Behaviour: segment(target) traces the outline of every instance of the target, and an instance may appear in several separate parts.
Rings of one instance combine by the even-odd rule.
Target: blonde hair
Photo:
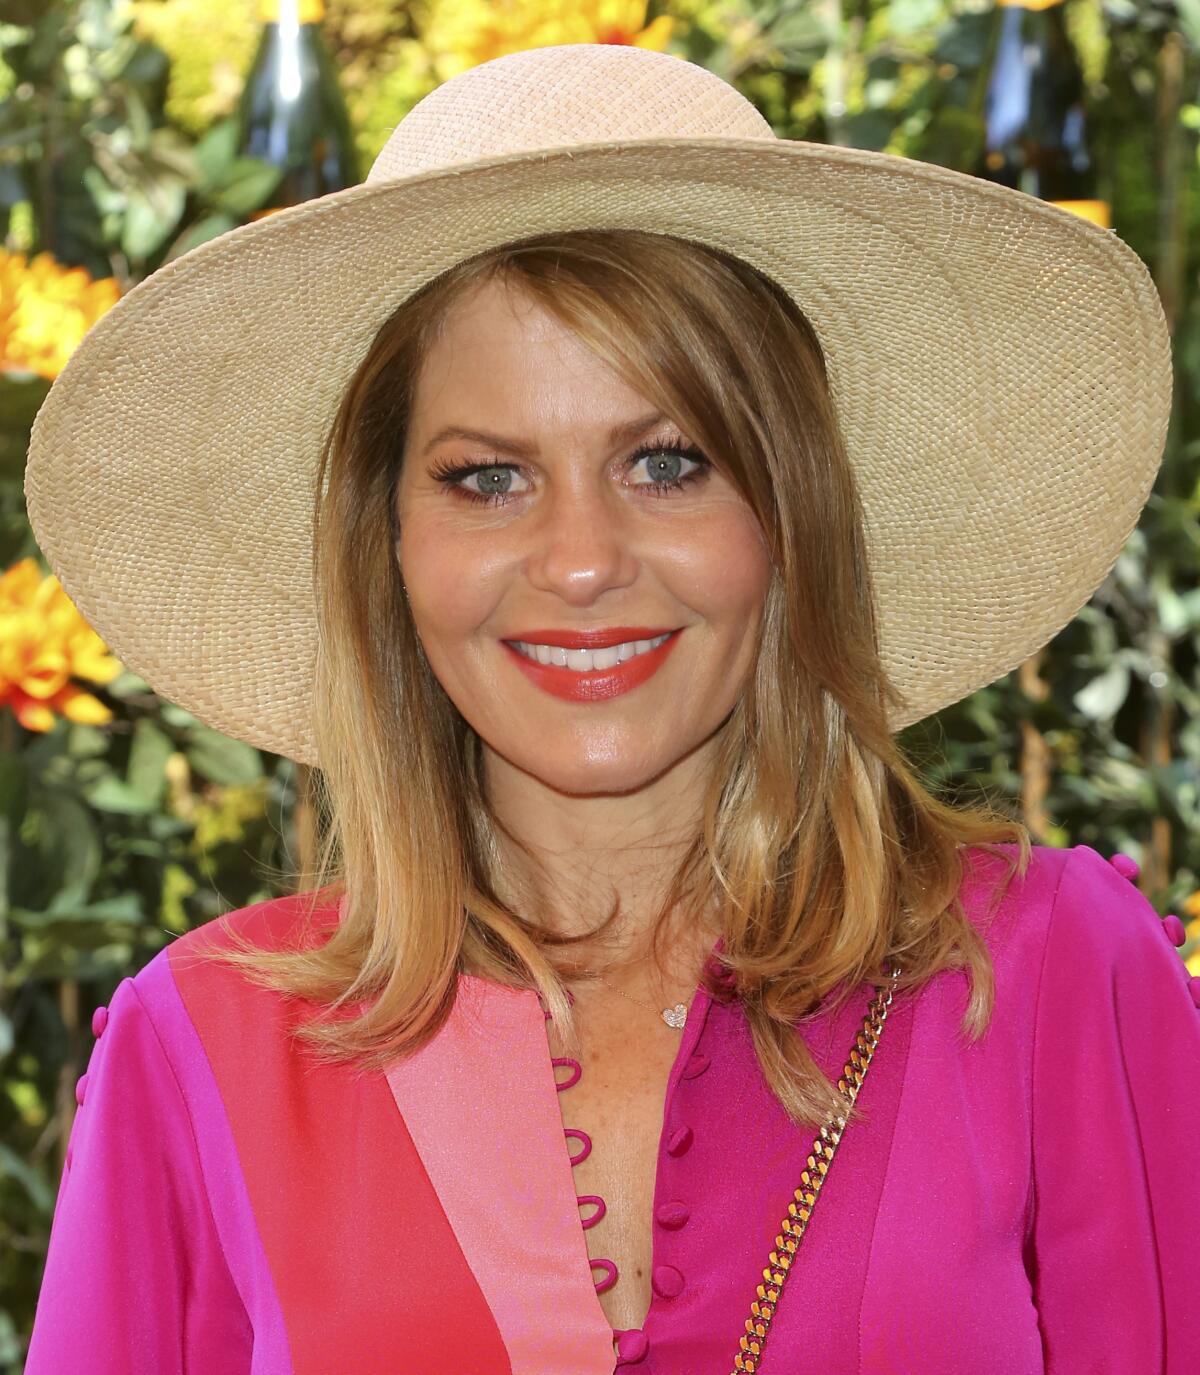
[[[379,1069],[430,1040],[450,1013],[460,972],[539,991],[561,1033],[575,1036],[556,951],[605,931],[617,912],[580,937],[558,935],[531,913],[513,910],[496,894],[497,820],[481,785],[481,744],[430,672],[398,576],[396,492],[419,369],[452,304],[479,285],[498,280],[539,302],[681,428],[734,483],[759,518],[774,560],[758,658],[723,732],[700,829],[671,883],[655,927],[655,945],[671,913],[694,901],[720,913],[726,986],[706,970],[703,984],[720,998],[734,979],[769,1088],[796,1124],[817,1125],[846,1102],[814,1061],[795,1026],[844,981],[838,1003],[897,959],[903,970],[897,989],[915,988],[945,968],[966,968],[972,985],[963,1027],[978,1039],[991,1019],[995,984],[987,947],[959,902],[966,846],[1019,845],[993,903],[1031,855],[1027,828],[988,805],[950,806],[931,795],[911,770],[888,726],[888,709],[903,705],[881,666],[862,515],[815,331],[788,295],[751,265],[699,243],[627,229],[549,234],[488,250],[440,275],[399,306],[379,330],[343,394],[323,447],[315,495],[313,551],[318,624],[313,724],[322,766],[312,777],[325,833],[302,927],[319,907],[342,900],[341,918],[328,939],[312,948],[261,948],[230,927],[230,947],[210,951],[261,985],[318,1005],[295,1033],[326,1059]]]

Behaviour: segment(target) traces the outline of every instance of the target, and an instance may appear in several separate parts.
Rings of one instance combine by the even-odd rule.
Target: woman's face
[[[400,566],[418,634],[434,673],[461,714],[495,755],[560,792],[573,794],[626,793],[656,779],[713,737],[733,707],[755,656],[771,563],[755,516],[730,482],[689,448],[691,442],[537,304],[494,283],[457,302],[418,379],[398,495]]]

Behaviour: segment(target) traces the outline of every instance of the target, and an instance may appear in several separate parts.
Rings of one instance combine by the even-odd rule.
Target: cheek
[[[405,522],[399,548],[399,566],[418,633],[430,657],[450,651],[485,620],[491,604],[494,579],[488,577],[486,563],[473,553],[471,541],[454,537],[437,522],[424,521],[417,517]]]
[[[713,624],[737,635],[754,631],[769,586],[772,570],[768,551],[755,515],[741,502],[730,501],[709,513],[708,518],[676,546],[670,562],[670,580],[677,596]]]

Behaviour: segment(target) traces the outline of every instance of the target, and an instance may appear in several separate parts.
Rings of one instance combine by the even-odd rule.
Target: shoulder
[[[172,960],[216,947],[230,947],[240,938],[259,946],[272,951],[306,947],[321,942],[340,919],[340,901],[319,890],[306,891],[269,898],[230,911],[182,935],[167,948]]]
[[[1050,915],[1048,938],[1065,941],[1095,959],[1114,965],[1146,948],[1159,952],[1175,950],[1161,916],[1136,885],[1138,866],[1124,854],[1103,855],[1086,845],[1077,845],[1064,852],[1059,881]]]
[[[1006,861],[989,852],[972,850],[967,861],[962,896],[966,911],[985,937],[997,968],[997,986],[1022,986],[1035,1001],[1043,1017],[1049,1004],[1092,1016],[1121,990],[1128,997],[1166,996],[1193,1001],[1200,995],[1200,980],[1191,980],[1174,942],[1172,929],[1136,885],[1137,865],[1123,854],[1104,855],[1086,844],[1065,848],[1033,846],[1025,875],[1013,875],[999,903],[992,903],[997,884],[1009,872]],[[1008,858],[1016,858],[1016,846],[1002,846]]]
[[[176,977],[203,964],[235,973],[231,967],[203,957],[214,951],[231,949],[247,943],[266,951],[275,952],[308,948],[321,943],[338,924],[341,910],[340,901],[315,890],[269,898],[231,910],[179,936],[155,956],[133,979],[141,992],[148,992],[161,966],[166,965]]]
[[[1152,1022],[1154,1004],[1173,1013],[1195,1012],[1200,1002],[1200,979],[1191,979],[1175,942],[1176,923],[1168,924],[1136,885],[1137,865],[1121,854],[1105,857],[1083,844],[1070,851],[1050,914],[1040,977],[1040,1014],[1043,1019],[1076,1008],[1080,1017],[1102,1015],[1104,1008],[1125,1016],[1128,1030],[1138,1021]]]
[[[324,940],[340,918],[340,904],[311,890],[262,900],[233,910],[173,940],[136,973],[122,981],[106,1008],[98,1009],[93,1029],[97,1034],[113,1017],[125,1021],[145,1018],[154,1029],[169,1060],[180,1065],[195,1059],[189,1052],[197,1032],[205,1039],[207,1031],[223,1022],[239,1027],[242,1033],[261,1032],[265,1025],[281,1025],[283,996],[259,986],[232,965],[210,956],[245,942],[271,952],[307,948]]]
[[[997,903],[997,891],[1017,856],[1016,845],[997,846],[1003,857],[976,847],[965,852],[962,897],[966,913],[984,934],[1000,943],[1007,938],[1018,937],[1043,947],[1054,933],[1092,949],[1098,957],[1119,958],[1122,951],[1145,941],[1148,934],[1170,946],[1169,933],[1155,909],[1136,886],[1137,864],[1120,852],[1106,857],[1085,844],[1064,848],[1033,845],[1025,874],[1013,873]]]

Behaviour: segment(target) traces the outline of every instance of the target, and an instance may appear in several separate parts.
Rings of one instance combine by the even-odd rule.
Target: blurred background
[[[30,424],[51,383],[87,330],[134,283],[199,243],[266,213],[361,182],[392,129],[421,97],[456,73],[510,51],[575,41],[629,44],[675,53],[736,84],[782,137],[882,150],[999,181],[1098,221],[1133,247],[1154,275],[1173,335],[1177,379],[1171,431],[1155,492],[1110,576],[1083,612],[1039,653],[997,683],[906,731],[902,739],[928,782],[951,799],[985,796],[1026,821],[1039,844],[1125,851],[1140,864],[1139,886],[1171,924],[1181,958],[1200,976],[1200,329],[1196,273],[1200,108],[1200,0],[576,0],[569,5],[521,0],[0,0],[0,1152],[0,1371],[21,1371],[75,1099],[92,1043],[92,1015],[122,980],[178,935],[231,909],[307,885],[320,832],[305,768],[215,733],[116,662],[47,570],[25,518],[22,487]]]

